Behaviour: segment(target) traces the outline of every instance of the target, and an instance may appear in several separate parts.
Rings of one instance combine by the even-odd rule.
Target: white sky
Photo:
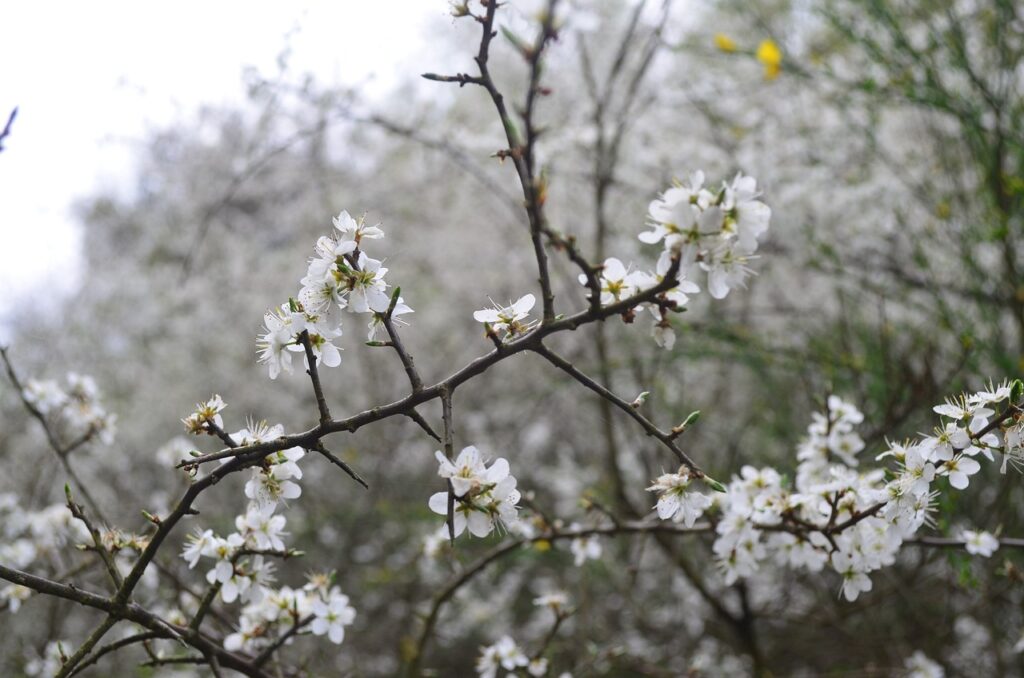
[[[15,104],[20,110],[0,157],[0,317],[18,298],[72,288],[76,278],[78,231],[70,209],[73,202],[99,188],[125,189],[132,185],[131,145],[148,130],[188,116],[201,104],[242,101],[241,72],[248,64],[272,74],[275,60],[286,43],[292,45],[291,71],[310,71],[326,84],[370,82],[370,90],[383,91],[396,80],[396,69],[423,40],[425,22],[448,12],[447,0],[355,0],[275,2],[248,0],[141,2],[137,0],[54,1],[8,2],[0,29],[0,129]]]

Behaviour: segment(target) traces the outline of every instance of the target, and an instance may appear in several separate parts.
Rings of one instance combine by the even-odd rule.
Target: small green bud
[[[1012,404],[1016,404],[1024,394],[1024,382],[1020,379],[1015,379],[1010,386],[1010,400]]]
[[[727,491],[726,487],[718,481],[708,476],[704,476],[702,479],[705,485],[717,492],[726,493]]]

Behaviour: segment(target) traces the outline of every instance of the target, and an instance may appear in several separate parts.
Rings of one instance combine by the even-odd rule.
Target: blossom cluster
[[[715,500],[721,512],[715,527],[717,535],[713,549],[727,584],[752,575],[769,558],[779,565],[818,571],[828,565],[842,577],[842,593],[849,601],[873,587],[869,573],[893,564],[900,546],[928,524],[943,477],[954,490],[965,490],[980,467],[978,456],[993,461],[995,452],[1003,455],[1002,471],[1008,463],[1019,464],[1023,456],[1020,443],[1024,419],[1015,405],[1014,385],[1007,383],[949,401],[933,408],[943,419],[933,434],[901,443],[892,443],[877,459],[892,458],[897,467],[860,470],[857,456],[866,446],[854,428],[864,420],[863,413],[837,396],[829,397],[825,414],[815,414],[797,451],[798,464],[793,488],[776,469],[745,466],[732,480],[725,495]],[[672,518],[690,525],[713,501],[689,490],[689,478],[682,472],[661,476],[650,489],[661,493],[657,507],[660,518]],[[989,533],[966,530],[961,533],[967,552],[988,557],[998,548],[999,541]],[[1009,407],[994,421],[995,406],[1008,401]]]
[[[682,310],[689,301],[689,296],[701,292],[696,280],[702,272],[706,273],[708,289],[713,298],[722,299],[733,289],[745,286],[746,279],[752,272],[748,264],[755,258],[759,238],[769,227],[771,209],[760,200],[755,178],[739,174],[730,182],[725,182],[716,190],[704,188],[704,174],[699,171],[692,174],[688,183],[678,182],[650,204],[647,220],[651,230],[641,233],[638,239],[647,244],[663,243],[663,250],[654,271],[634,270],[615,257],[609,257],[600,265],[597,280],[600,304],[607,305],[622,301],[662,283],[672,268],[673,257],[680,260],[675,285],[645,306],[654,319],[652,334],[659,346],[671,350],[675,341],[675,334],[669,319],[670,313]],[[580,274],[579,281],[586,286],[592,283],[586,274]],[[634,315],[628,312],[627,319],[631,321]]]
[[[511,675],[513,671],[524,668],[530,676],[547,676],[549,661],[543,657],[545,647],[532,657],[528,656],[512,637],[505,635],[493,644],[481,647],[479,656],[476,663],[476,668],[479,678],[495,678],[501,668]],[[567,609],[569,602],[568,595],[561,591],[555,591],[539,596],[533,602],[535,606],[549,609],[555,614],[556,624],[570,613]],[[559,678],[566,678],[569,674],[563,673]]]
[[[439,465],[438,474],[449,481],[454,501],[453,527],[455,536],[459,536],[467,527],[473,536],[484,537],[497,528],[507,528],[517,521],[520,493],[516,488],[517,480],[510,474],[509,463],[503,458],[498,458],[488,468],[479,450],[473,446],[466,446],[454,461],[450,460],[440,451],[435,452]],[[449,492],[438,492],[430,497],[429,506],[434,512],[446,516],[448,512]]]
[[[88,540],[90,536],[83,524],[75,520],[65,504],[52,504],[39,510],[29,511],[22,509],[17,495],[9,493],[0,494],[0,564],[18,569],[22,569],[48,559],[56,559],[58,551],[70,543]],[[22,604],[31,594],[31,589],[15,584],[0,585],[0,606],[13,613],[17,612]]]
[[[326,635],[334,644],[342,644],[345,634],[345,627],[354,623],[355,611],[349,603],[349,598],[336,586],[330,586],[330,577],[314,574],[302,588],[296,589],[286,586],[270,591],[258,602],[252,602],[242,608],[237,631],[227,636],[224,641],[225,649],[233,651],[255,651],[265,647],[275,640],[274,628],[308,624],[313,635]]]
[[[299,590],[286,586],[275,588],[274,564],[269,557],[288,557],[298,554],[286,548],[286,517],[278,511],[287,501],[297,499],[303,493],[297,481],[304,476],[299,463],[305,455],[305,449],[295,447],[272,453],[253,469],[243,489],[248,502],[245,512],[235,517],[235,531],[222,537],[209,530],[198,530],[190,536],[181,556],[192,569],[204,558],[213,563],[205,576],[211,587],[217,587],[224,603],[242,602],[238,630],[225,638],[225,648],[231,650],[257,651],[273,642],[283,627],[307,624],[314,635],[327,635],[332,642],[341,643],[344,637],[344,627],[353,623],[355,612],[348,599],[327,575],[311,575],[308,583]],[[277,440],[285,433],[281,425],[249,422],[247,427],[230,435],[239,445],[249,445]],[[190,432],[199,433],[203,421],[221,426],[220,412],[225,404],[215,395],[183,421]]]
[[[67,440],[86,440],[95,436],[104,444],[112,444],[116,430],[116,415],[108,413],[100,404],[98,389],[92,377],[71,372],[66,375],[65,385],[62,386],[53,380],[28,379],[23,390],[24,399],[51,422],[61,427]]]
[[[259,362],[267,365],[271,379],[275,379],[283,371],[292,372],[292,354],[306,352],[302,342],[303,332],[307,333],[309,345],[318,362],[329,367],[341,365],[340,348],[333,343],[342,333],[341,311],[359,314],[370,314],[368,337],[372,342],[389,309],[392,316],[411,313],[412,309],[400,298],[394,299],[394,309],[384,276],[388,272],[380,260],[371,258],[361,250],[362,241],[384,238],[384,232],[377,226],[367,225],[362,218],[356,219],[343,210],[333,221],[335,231],[329,236],[322,236],[315,245],[315,256],[311,258],[297,297],[264,315],[264,332],[258,339]]]
[[[640,241],[650,244],[664,243],[663,262],[677,254],[681,257],[681,278],[695,279],[701,270],[706,272],[709,293],[717,300],[726,297],[730,290],[745,286],[745,281],[751,272],[748,266],[758,247],[758,237],[768,229],[771,213],[770,208],[758,199],[759,195],[755,178],[739,174],[730,182],[725,182],[716,190],[704,188],[704,173],[698,171],[692,174],[688,183],[678,182],[650,204],[648,217],[651,230],[640,235]]]
[[[48,563],[52,569],[65,568],[66,564],[61,552],[69,546],[81,548],[86,544],[91,548],[100,547],[111,555],[114,566],[124,575],[132,568],[135,555],[142,552],[148,544],[148,537],[123,532],[114,528],[98,530],[99,544],[95,544],[85,524],[74,516],[67,504],[55,503],[36,510],[25,510],[20,507],[18,497],[13,494],[0,494],[0,564],[18,569],[24,569],[33,566],[38,570],[42,563]],[[31,596],[33,590],[17,584],[0,585],[0,610],[4,607],[11,613],[17,613],[23,602]],[[152,576],[143,581],[147,585],[153,585],[155,581]]]
[[[730,290],[745,286],[746,279],[752,272],[748,265],[755,257],[759,238],[768,228],[772,210],[760,200],[755,178],[740,174],[714,191],[704,187],[704,174],[698,171],[691,176],[689,184],[677,183],[649,205],[648,223],[652,230],[639,234],[640,241],[649,244],[664,243],[654,271],[635,269],[615,257],[609,257],[597,267],[593,277],[583,272],[578,277],[580,284],[590,287],[596,284],[597,302],[605,306],[621,302],[663,283],[676,257],[680,260],[675,283],[649,303],[636,305],[637,310],[647,309],[654,318],[652,334],[658,346],[671,350],[675,341],[675,334],[669,319],[669,313],[683,310],[692,295],[701,292],[694,278],[706,271],[709,291],[715,299],[723,299]],[[498,304],[474,312],[474,318],[485,325],[487,334],[498,341],[506,341],[526,333],[535,325],[526,320],[536,301],[531,293],[505,306]],[[628,309],[623,316],[630,323],[635,317],[635,309]]]

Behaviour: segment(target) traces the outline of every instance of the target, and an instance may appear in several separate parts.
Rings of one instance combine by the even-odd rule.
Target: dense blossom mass
[[[662,475],[649,490],[659,492],[658,515],[691,524],[713,504],[720,510],[715,519],[716,538],[713,547],[726,584],[753,575],[765,561],[816,572],[828,565],[842,578],[841,592],[848,601],[873,588],[869,574],[895,562],[897,551],[924,526],[930,524],[943,477],[951,489],[964,490],[981,467],[975,457],[994,461],[996,453],[1002,457],[1001,471],[1010,463],[1018,463],[1024,453],[1020,440],[1021,419],[1004,415],[1014,413],[1010,382],[964,396],[933,408],[943,419],[932,435],[892,445],[876,459],[893,461],[895,468],[861,468],[857,455],[866,447],[854,428],[864,420],[863,413],[837,396],[829,396],[825,413],[815,413],[805,438],[798,448],[795,481],[792,487],[776,469],[744,466],[723,495],[712,498],[692,490],[686,472]],[[961,535],[968,553],[990,557],[1000,544],[991,534],[967,530]],[[998,405],[1009,405],[996,421],[992,420]]]
[[[265,331],[258,339],[257,345],[260,362],[267,365],[271,379],[276,379],[280,372],[292,372],[292,354],[310,352],[322,366],[335,367],[341,364],[341,349],[332,343],[342,335],[342,311],[370,315],[368,338],[373,342],[385,316],[409,314],[414,311],[399,297],[391,298],[384,277],[388,270],[380,260],[370,258],[361,248],[365,241],[384,238],[384,232],[377,226],[368,226],[363,218],[355,219],[344,210],[334,220],[334,234],[320,237],[315,246],[315,256],[311,258],[298,295],[279,307],[268,311],[264,316]],[[304,357],[305,367],[309,368],[308,357]]]
[[[756,257],[758,238],[768,230],[771,213],[770,208],[758,199],[760,195],[754,178],[739,174],[730,182],[725,182],[716,190],[704,187],[704,173],[698,170],[692,174],[687,183],[677,182],[649,205],[647,220],[651,230],[639,234],[640,241],[647,244],[663,244],[663,250],[653,271],[631,268],[615,257],[609,257],[601,264],[597,281],[600,304],[607,305],[622,301],[662,283],[672,268],[673,258],[679,259],[675,284],[646,306],[654,320],[652,335],[659,346],[669,350],[675,345],[675,334],[670,321],[670,313],[683,310],[691,296],[701,291],[696,278],[706,273],[708,291],[714,299],[724,299],[732,289],[744,287],[752,271],[749,265]],[[585,274],[579,274],[579,283],[590,286],[590,278]]]
[[[433,512],[449,516],[449,501],[453,499],[452,527],[454,536],[459,536],[467,527],[473,536],[484,537],[497,528],[509,529],[517,520],[520,494],[516,488],[517,480],[510,474],[509,463],[503,458],[498,458],[488,468],[476,447],[468,446],[462,450],[454,461],[450,460],[439,450],[436,454],[439,464],[438,474],[449,481],[451,488],[451,498],[448,492],[439,492],[430,497],[429,506]]]
[[[23,394],[26,401],[34,406],[41,415],[50,419],[57,428],[61,429],[69,445],[88,440],[95,436],[102,444],[111,444],[116,432],[116,416],[106,412],[99,401],[99,391],[93,377],[70,372],[66,376],[64,387],[55,381],[31,379],[26,383]]]

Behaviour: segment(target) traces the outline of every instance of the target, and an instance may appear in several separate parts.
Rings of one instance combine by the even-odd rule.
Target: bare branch
[[[369,489],[367,482],[345,462],[324,447],[321,441],[317,441],[316,445],[313,449],[340,468],[357,482],[366,489]]]
[[[305,351],[306,360],[308,365],[307,372],[311,381],[320,417],[320,423],[324,424],[331,421],[331,415],[323,391],[317,367],[317,358],[314,353],[308,331],[304,329],[299,338]]]
[[[105,523],[109,523],[100,509],[98,504],[72,467],[68,458],[70,452],[91,440],[95,433],[95,429],[91,428],[80,438],[66,446],[62,445],[55,431],[53,431],[45,415],[26,397],[24,387],[17,374],[9,357],[8,348],[0,345],[0,356],[4,363],[7,374],[27,411],[41,424],[50,447],[56,455],[65,472],[74,484],[77,492],[82,496],[92,513],[100,520]]]
[[[423,382],[417,371],[412,357],[405,348],[397,331],[392,317],[400,295],[401,287],[396,287],[392,294],[391,301],[386,313],[382,317],[382,322],[389,336],[391,344],[400,359],[407,374],[413,393],[423,390]]]
[[[654,437],[675,454],[679,461],[689,469],[694,476],[701,478],[705,476],[704,472],[678,446],[674,440],[676,436],[669,432],[664,432],[646,418],[628,402],[620,398],[579,370],[568,361],[552,351],[542,344],[538,344],[533,351],[547,360],[574,378],[574,379],[623,411],[640,424],[648,435]]]
[[[410,662],[407,675],[414,676],[419,675],[425,650],[444,604],[453,597],[455,593],[491,564],[527,545],[547,541],[556,541],[597,536],[607,536],[642,533],[658,533],[686,535],[711,531],[712,527],[706,523],[699,523],[690,528],[664,521],[649,522],[633,521],[604,526],[548,531],[531,538],[512,540],[499,545],[479,558],[448,582],[433,600],[431,607],[417,641],[416,650]]]

